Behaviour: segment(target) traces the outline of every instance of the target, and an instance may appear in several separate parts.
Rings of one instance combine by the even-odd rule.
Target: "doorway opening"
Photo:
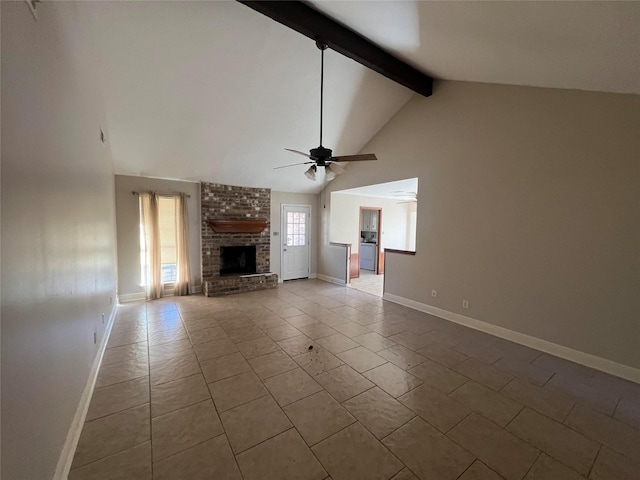
[[[416,236],[418,178],[402,180],[332,192],[331,197],[330,242],[350,245],[347,274],[347,284],[356,289],[379,296],[384,294],[385,249],[415,252]]]

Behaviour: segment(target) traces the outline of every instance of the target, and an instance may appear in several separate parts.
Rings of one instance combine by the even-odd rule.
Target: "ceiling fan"
[[[276,167],[274,169],[286,168],[299,165],[312,164],[304,174],[311,180],[315,180],[318,167],[325,167],[325,179],[329,181],[333,180],[336,175],[344,173],[346,169],[338,163],[341,162],[364,161],[370,161],[377,160],[376,154],[365,154],[341,156],[333,156],[331,149],[326,148],[322,145],[323,123],[323,94],[324,72],[324,51],[328,48],[327,44],[318,39],[315,44],[321,51],[321,79],[320,112],[320,146],[310,150],[309,154],[298,150],[285,148],[285,150],[307,157],[310,161],[303,162],[295,164]]]
[[[391,191],[391,196],[398,199],[397,204],[412,203],[417,203],[417,192],[407,191]]]

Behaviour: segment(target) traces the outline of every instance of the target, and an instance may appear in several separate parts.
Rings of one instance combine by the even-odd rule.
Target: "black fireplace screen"
[[[245,274],[251,274],[256,273],[256,248],[255,244],[250,246],[234,246],[220,247],[220,275]]]

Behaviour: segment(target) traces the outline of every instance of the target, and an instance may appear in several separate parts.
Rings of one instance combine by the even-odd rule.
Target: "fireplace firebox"
[[[220,276],[228,275],[249,274],[256,274],[256,245],[248,246],[220,246]]]

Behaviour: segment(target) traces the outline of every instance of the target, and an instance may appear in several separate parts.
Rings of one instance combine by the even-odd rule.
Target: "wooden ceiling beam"
[[[299,1],[253,1],[237,0],[242,4],[316,41],[320,40],[327,44],[329,48],[346,56],[388,78],[426,97],[432,94],[433,78],[402,61],[367,39],[346,26],[320,12],[305,2]]]

